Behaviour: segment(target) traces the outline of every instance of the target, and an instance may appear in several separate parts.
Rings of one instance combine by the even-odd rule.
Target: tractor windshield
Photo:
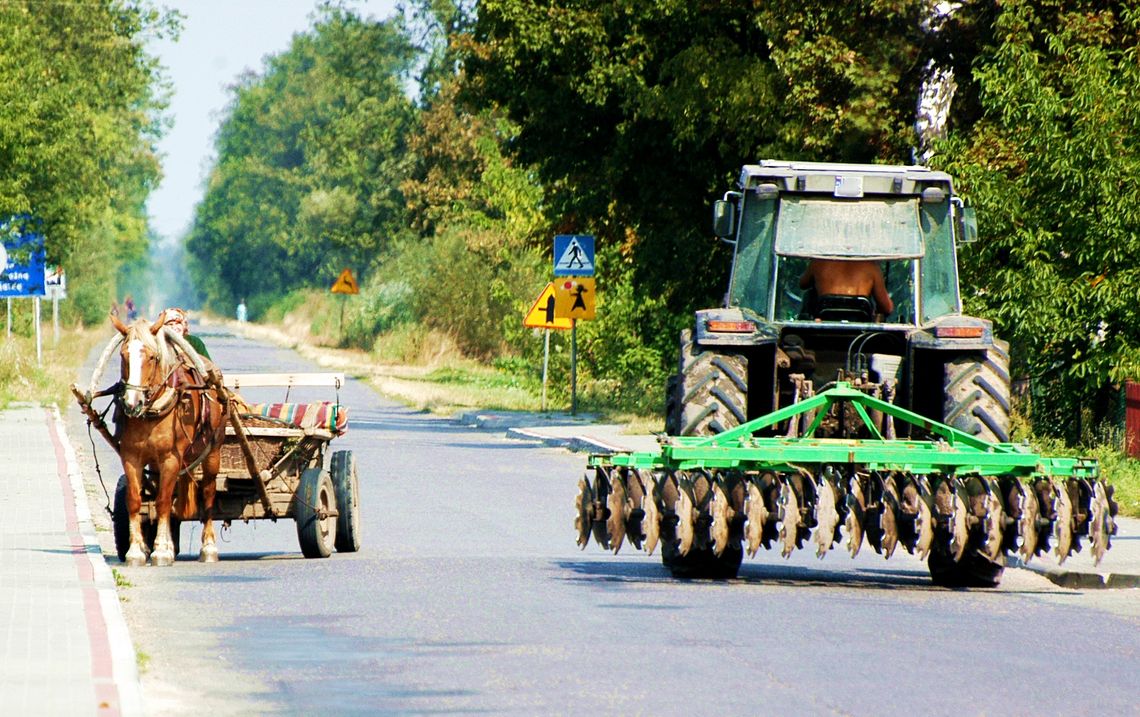
[[[823,195],[782,193],[779,197],[745,196],[729,298],[730,305],[747,307],[776,322],[809,320],[799,282],[811,258],[822,258],[876,261],[895,307],[886,322],[915,324],[958,310],[957,277],[948,201],[924,204],[914,195],[850,199]]]

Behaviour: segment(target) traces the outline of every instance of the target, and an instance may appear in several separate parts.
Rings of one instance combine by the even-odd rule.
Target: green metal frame
[[[792,471],[809,464],[856,464],[867,470],[900,471],[916,474],[974,474],[990,476],[1098,478],[1099,468],[1095,459],[1083,458],[1045,457],[1033,452],[1028,445],[989,442],[861,392],[840,381],[831,389],[711,437],[671,437],[657,453],[639,452],[590,456],[589,467],[615,466],[649,470],[733,469],[751,471]],[[850,404],[874,438],[866,439],[813,438],[829,408],[840,403]],[[866,410],[876,410],[917,427],[937,437],[932,441],[883,439]],[[758,437],[753,434],[793,417],[817,410],[817,414],[802,438]]]

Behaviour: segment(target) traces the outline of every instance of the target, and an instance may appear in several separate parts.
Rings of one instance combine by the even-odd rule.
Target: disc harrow
[[[663,437],[659,451],[591,455],[575,501],[578,544],[584,548],[590,539],[617,554],[624,542],[652,554],[660,545],[664,564],[678,577],[735,577],[744,552],[778,549],[785,558],[808,544],[821,559],[846,537],[845,549],[854,558],[865,544],[888,559],[900,547],[926,561],[936,584],[987,587],[997,586],[1008,554],[1016,553],[1023,562],[1051,551],[1061,563],[1087,539],[1097,564],[1111,545],[1116,505],[1094,459],[1041,456],[1020,443],[990,443],[840,383],[835,387],[715,436],[705,437]],[[840,417],[856,415],[870,438],[814,438],[823,417],[837,412]],[[881,416],[912,424],[911,434],[930,435],[929,440],[883,438]],[[796,424],[808,426],[799,436],[785,429],[770,437],[756,434]]]

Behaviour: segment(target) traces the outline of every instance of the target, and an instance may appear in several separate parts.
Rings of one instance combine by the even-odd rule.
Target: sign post
[[[344,334],[343,328],[344,322],[344,313],[346,302],[346,296],[359,294],[359,286],[350,269],[345,267],[330,289],[332,293],[342,295],[339,328],[342,341]]]

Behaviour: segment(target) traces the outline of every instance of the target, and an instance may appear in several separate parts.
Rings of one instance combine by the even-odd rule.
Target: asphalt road
[[[363,714],[480,713],[499,714],[929,714],[1133,714],[1140,707],[1140,600],[1134,590],[1080,592],[1062,589],[1028,570],[1010,570],[997,591],[952,591],[931,587],[925,565],[904,554],[886,562],[866,549],[854,562],[841,552],[819,562],[806,550],[786,562],[773,552],[745,560],[739,580],[719,583],[672,581],[656,556],[575,548],[572,505],[585,457],[468,428],[385,401],[360,382],[349,381],[339,398],[350,409],[349,430],[332,448],[352,450],[359,465],[363,550],[316,561],[302,558],[292,522],[237,524],[222,533],[220,564],[196,563],[200,527],[183,526],[182,553],[173,568],[125,568],[114,557],[109,532],[101,532],[105,553],[129,585],[121,591],[126,618],[143,663],[142,695],[152,714]],[[319,370],[291,352],[222,333],[202,334],[219,365],[228,372]],[[92,476],[91,445],[77,408],[70,410],[69,425],[81,462]],[[111,490],[121,468],[96,436],[100,468]],[[96,487],[93,508],[106,500]]]

